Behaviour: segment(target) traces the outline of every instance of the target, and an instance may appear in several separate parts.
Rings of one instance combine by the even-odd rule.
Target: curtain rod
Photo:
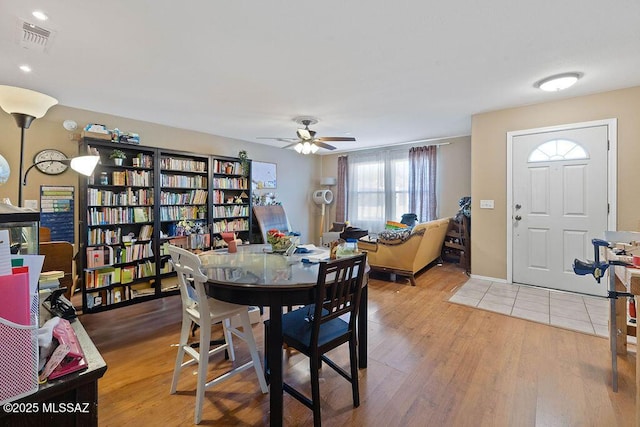
[[[432,138],[402,142],[377,146],[365,147],[353,149],[346,150],[334,154],[343,155],[348,155],[349,152],[353,152],[360,151],[381,149],[383,148],[389,151],[394,151],[394,147],[402,145],[414,144],[418,144],[422,142],[427,142],[434,141],[430,144],[425,144],[425,146],[439,146],[450,145],[452,142],[434,142],[438,141],[454,139],[464,137],[469,135],[458,135],[456,136],[445,137],[439,138]]]

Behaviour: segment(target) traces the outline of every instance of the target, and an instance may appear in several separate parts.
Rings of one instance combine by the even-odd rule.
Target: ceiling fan
[[[334,142],[343,141],[354,142],[357,140],[352,137],[316,137],[316,132],[310,129],[309,126],[318,123],[318,119],[308,116],[300,116],[295,118],[292,120],[305,127],[297,129],[296,133],[298,138],[259,137],[256,139],[274,139],[280,141],[289,143],[290,144],[282,148],[289,148],[293,147],[299,153],[308,154],[317,152],[320,147],[329,150],[334,150],[337,148],[325,142]]]

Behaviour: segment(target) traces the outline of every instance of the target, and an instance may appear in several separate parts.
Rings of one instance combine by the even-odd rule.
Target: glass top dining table
[[[270,332],[266,346],[267,356],[270,361],[269,381],[270,385],[270,426],[282,426],[283,412],[282,347],[282,319],[283,307],[287,306],[308,304],[313,302],[318,273],[318,259],[328,259],[329,253],[325,248],[319,248],[309,253],[286,256],[270,253],[270,245],[247,245],[238,247],[237,253],[231,253],[214,251],[200,254],[202,270],[208,277],[206,287],[208,295],[220,300],[238,304],[269,307],[270,319]],[[357,323],[359,368],[367,368],[367,288],[365,279],[361,296]]]

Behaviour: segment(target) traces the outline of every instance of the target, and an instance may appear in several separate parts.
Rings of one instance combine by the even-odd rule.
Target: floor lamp
[[[24,152],[24,137],[25,129],[28,129],[31,123],[34,119],[43,117],[49,108],[59,103],[56,99],[47,95],[27,89],[10,86],[0,85],[0,107],[6,112],[13,116],[17,125],[21,130],[20,157],[18,185],[18,206],[22,207],[23,203],[22,189]]]

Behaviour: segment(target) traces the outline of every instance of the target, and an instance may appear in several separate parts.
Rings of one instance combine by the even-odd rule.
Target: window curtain
[[[348,190],[347,203],[348,219],[353,225],[363,229],[378,231],[384,229],[385,217],[385,175],[384,158],[382,152],[371,152],[352,155],[348,157]]]
[[[336,195],[336,222],[345,222],[348,217],[347,212],[348,177],[348,156],[340,156],[338,159],[337,182]]]
[[[409,211],[416,214],[420,222],[430,221],[437,218],[436,187],[436,174],[437,146],[431,146],[415,147],[410,149],[409,154]]]

